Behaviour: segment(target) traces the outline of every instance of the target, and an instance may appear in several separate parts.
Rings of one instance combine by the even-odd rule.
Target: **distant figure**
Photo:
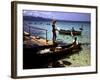
[[[55,26],[56,20],[53,20],[52,24],[52,28],[53,38],[53,45],[55,43],[57,35],[56,34],[56,27]]]
[[[75,31],[74,27],[72,27],[72,31]]]
[[[83,29],[83,24],[79,29],[82,31]]]

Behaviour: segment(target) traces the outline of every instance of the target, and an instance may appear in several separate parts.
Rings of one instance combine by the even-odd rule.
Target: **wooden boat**
[[[82,50],[80,49],[82,49],[80,44],[79,44],[75,46],[72,45],[74,44],[70,44],[66,46],[59,46],[62,47],[60,50],[54,51],[51,50],[45,53],[41,53],[43,54],[39,53],[42,51],[40,50],[49,49],[57,46],[53,46],[49,45],[51,46],[39,47],[29,48],[25,48],[24,47],[23,52],[24,50],[23,57],[24,55],[23,60],[24,58],[23,62],[24,60],[23,65],[24,63],[23,68],[26,69],[39,68],[43,68],[47,67],[48,64],[52,62],[56,62],[57,61],[65,58],[70,56],[71,55],[76,53],[80,51]]]
[[[60,29],[59,32],[59,34],[72,35],[81,35],[81,31],[75,31],[77,30],[72,31],[70,30],[66,30]]]
[[[72,44],[70,44],[66,46],[59,46],[62,48],[58,50],[56,50],[56,48],[59,48],[54,46],[54,47],[51,48],[55,48],[55,50],[52,50],[52,49],[49,51],[41,55],[44,55],[48,56],[49,53],[57,56],[54,57],[56,57],[60,55],[66,55],[66,56],[70,54],[71,55],[75,53],[80,51],[82,49],[80,45],[82,44],[75,45],[75,46]],[[40,55],[42,54],[38,54]]]

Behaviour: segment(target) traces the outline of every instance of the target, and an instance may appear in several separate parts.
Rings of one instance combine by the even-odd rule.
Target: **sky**
[[[26,16],[31,16],[40,17],[54,19],[61,20],[74,21],[88,21],[88,23],[91,19],[91,14],[89,13],[83,13],[69,12],[61,12],[47,11],[40,11],[32,10],[34,11],[30,10],[23,10],[23,15]]]

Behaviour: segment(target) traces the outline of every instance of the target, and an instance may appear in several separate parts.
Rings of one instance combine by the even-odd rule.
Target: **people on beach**
[[[57,38],[56,32],[56,28],[55,23],[56,25],[56,20],[53,20],[52,23],[52,29],[53,37],[52,41],[53,39],[53,45],[56,41],[56,36]]]

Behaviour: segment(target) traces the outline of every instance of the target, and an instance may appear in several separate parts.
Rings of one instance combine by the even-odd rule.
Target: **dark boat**
[[[59,34],[72,35],[81,35],[81,31],[75,31],[77,30],[70,31],[72,30],[66,30],[60,29],[59,32]]]
[[[45,53],[42,53],[41,55],[41,50],[53,48],[51,47],[57,47],[55,46],[51,46],[53,45],[47,46],[43,46],[31,48],[23,48],[24,50],[23,49],[24,53],[24,59],[23,57],[24,61],[23,59],[24,63],[23,68],[26,69],[39,68],[43,68],[47,67],[48,64],[52,62],[56,62],[57,61],[65,58],[70,56],[71,55],[76,53],[80,51],[81,51],[82,48],[81,48],[80,44],[79,44],[75,46],[72,45],[74,44],[70,44],[66,46],[59,46],[62,48],[60,50],[54,51],[51,50]]]

